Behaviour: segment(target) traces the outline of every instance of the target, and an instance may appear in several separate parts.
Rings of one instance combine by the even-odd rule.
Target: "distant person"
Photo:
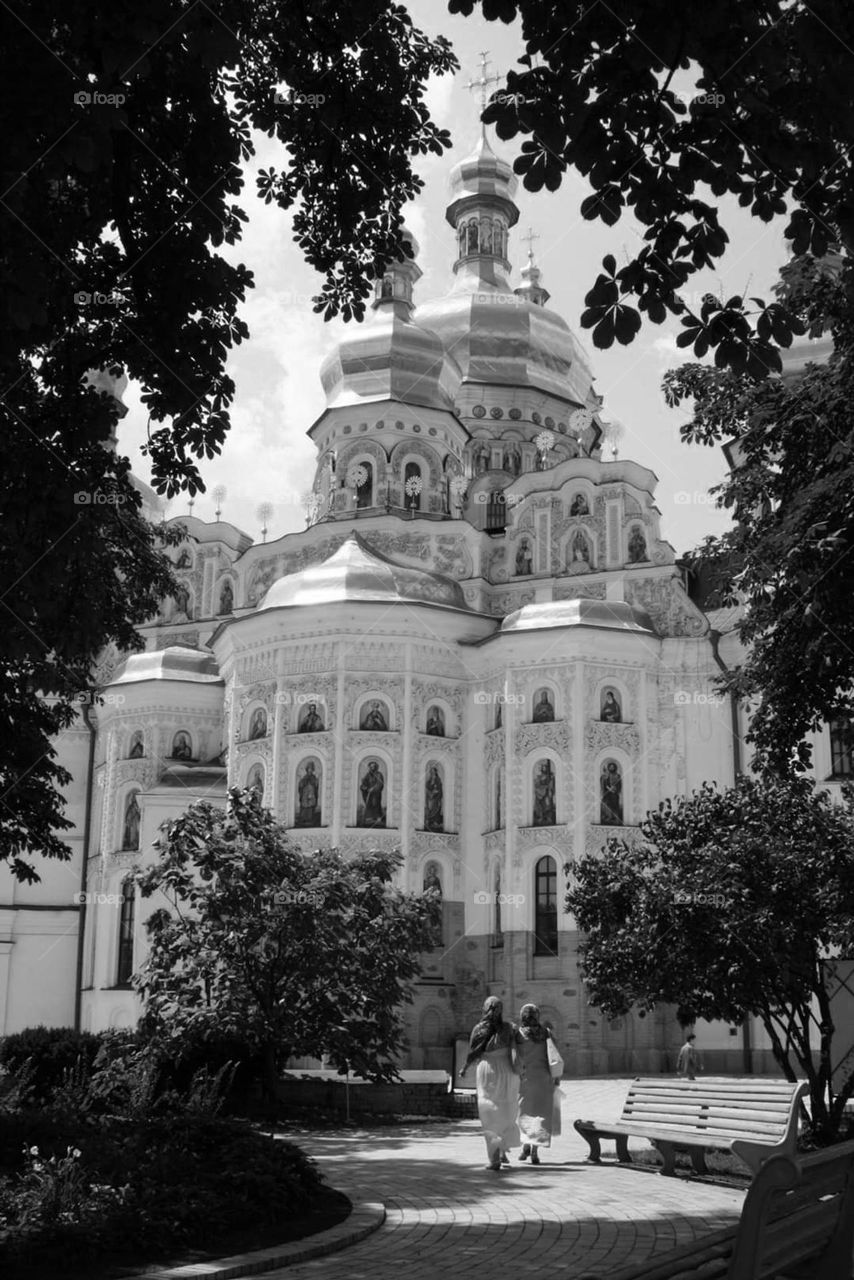
[[[687,1038],[678,1055],[676,1071],[678,1076],[684,1079],[695,1079],[697,1071],[703,1068],[699,1054],[694,1045],[696,1038],[695,1033],[690,1033]]]
[[[484,1002],[482,1018],[471,1031],[469,1054],[458,1076],[463,1080],[470,1065],[477,1062],[476,1084],[478,1112],[487,1148],[490,1170],[500,1171],[502,1163],[509,1163],[507,1148],[519,1146],[520,1140],[516,1119],[518,1103],[518,1078],[514,1070],[513,1053],[515,1030],[512,1024],[503,1021],[503,1004],[497,997],[491,996]]]

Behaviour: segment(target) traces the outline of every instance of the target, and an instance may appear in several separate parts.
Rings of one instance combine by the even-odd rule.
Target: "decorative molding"
[[[338,845],[340,852],[346,856],[351,856],[357,853],[367,853],[375,850],[386,853],[399,849],[401,844],[401,832],[394,829],[370,828],[360,829],[356,832],[349,828],[347,833],[342,835]]]
[[[592,583],[563,583],[556,585],[553,594],[553,599],[557,601],[582,598],[605,599],[606,593],[606,586],[604,582]]]
[[[648,613],[658,634],[666,636],[698,636],[705,633],[709,626],[707,618],[699,611],[682,589],[677,576],[671,575],[667,577],[631,577],[626,583],[626,595],[628,603],[639,607]]]
[[[551,826],[536,827],[532,826],[520,826],[517,830],[517,851],[531,846],[556,845],[562,842],[567,843],[570,828],[568,824],[558,824]]]
[[[446,833],[417,831],[412,832],[410,843],[410,853],[416,857],[420,857],[430,853],[445,852],[452,856],[458,855],[460,846],[460,835],[456,832]]]
[[[505,739],[503,727],[487,732],[484,739],[484,760],[488,771],[497,764],[503,764],[505,757]]]
[[[615,838],[624,840],[630,844],[640,843],[641,839],[638,827],[633,825],[609,826],[595,824],[588,827],[585,839],[585,855],[594,856],[603,852],[609,840]]]
[[[632,723],[613,723],[594,720],[587,723],[585,730],[585,746],[594,754],[604,749],[619,749],[632,756],[638,755],[640,748],[640,736],[637,726]]]
[[[518,759],[524,758],[533,751],[539,749],[550,748],[563,756],[570,751],[571,739],[569,724],[567,720],[536,724],[526,723],[517,726],[514,737],[514,753]]]

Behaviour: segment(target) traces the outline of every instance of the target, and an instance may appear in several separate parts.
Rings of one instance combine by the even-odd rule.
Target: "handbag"
[[[547,1048],[548,1062],[550,1074],[553,1079],[561,1079],[564,1072],[564,1061],[553,1039],[549,1037],[547,1043]]]

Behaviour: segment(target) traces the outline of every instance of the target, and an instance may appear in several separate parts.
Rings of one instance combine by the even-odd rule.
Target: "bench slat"
[[[741,1125],[752,1125],[758,1129],[770,1131],[779,1128],[785,1129],[788,1124],[788,1115],[781,1117],[763,1115],[752,1112],[740,1112],[732,1109],[700,1111],[682,1107],[662,1108],[646,1104],[642,1106],[624,1109],[621,1119],[627,1121],[644,1120],[650,1117],[665,1115],[688,1123],[715,1124],[731,1122]]]
[[[704,1146],[708,1148],[717,1146],[726,1147],[739,1140],[743,1140],[748,1136],[741,1132],[730,1132],[722,1131],[712,1133],[689,1129],[679,1125],[658,1124],[647,1126],[626,1125],[617,1123],[612,1125],[596,1125],[595,1132],[601,1136],[620,1134],[645,1138],[651,1141],[659,1139],[676,1143],[684,1140],[685,1145]],[[762,1135],[770,1150],[778,1144],[769,1141]]]
[[[763,1125],[754,1121],[742,1122],[724,1119],[690,1120],[680,1117],[652,1113],[645,1116],[633,1116],[621,1117],[619,1123],[629,1127],[647,1127],[651,1125],[663,1124],[669,1127],[680,1127],[692,1132],[737,1132],[745,1135],[752,1133],[774,1139],[777,1135],[782,1136],[787,1132],[788,1126],[776,1125]]]
[[[693,1112],[704,1110],[735,1111],[740,1113],[755,1114],[767,1117],[787,1117],[792,1107],[792,1099],[787,1100],[783,1103],[763,1104],[746,1100],[739,1103],[732,1099],[707,1099],[687,1097],[683,1095],[663,1095],[659,1096],[639,1095],[629,1095],[624,1104],[624,1110],[629,1110],[646,1107],[661,1109],[677,1109]]]

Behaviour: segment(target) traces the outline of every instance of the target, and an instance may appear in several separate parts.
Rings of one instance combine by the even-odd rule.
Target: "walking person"
[[[680,1051],[678,1056],[676,1070],[680,1078],[694,1080],[698,1070],[702,1069],[702,1062],[699,1054],[694,1045],[696,1038],[695,1033],[690,1033]]]
[[[524,1145],[518,1158],[524,1162],[529,1156],[532,1164],[539,1164],[538,1147],[550,1147],[552,1137],[561,1134],[560,1094],[555,1092],[560,1082],[552,1077],[549,1061],[548,1044],[552,1038],[550,1028],[541,1024],[538,1007],[528,1002],[520,1010],[520,1024],[515,1033],[516,1049],[516,1064],[520,1075],[518,1125]]]
[[[499,1171],[502,1163],[509,1163],[508,1150],[518,1146],[520,1141],[516,1118],[518,1102],[518,1078],[514,1069],[513,1052],[515,1027],[503,1021],[503,1003],[496,997],[488,997],[484,1004],[482,1018],[471,1031],[469,1052],[458,1076],[463,1080],[470,1065],[477,1062],[476,1082],[478,1113],[487,1147],[490,1169]]]

